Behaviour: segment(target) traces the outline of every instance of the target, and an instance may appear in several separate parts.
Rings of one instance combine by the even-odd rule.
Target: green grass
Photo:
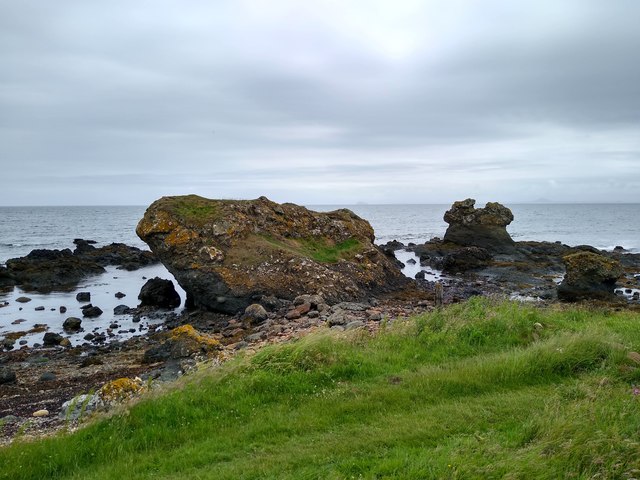
[[[334,263],[343,258],[348,258],[359,252],[362,248],[361,242],[355,238],[350,238],[342,242],[334,243],[327,239],[322,237],[315,237],[296,239],[292,238],[288,239],[276,239],[272,237],[263,235],[258,238],[273,247],[292,253],[310,258],[321,263]]]
[[[176,200],[172,208],[177,216],[184,219],[188,222],[200,225],[209,221],[215,218],[217,214],[217,209],[216,205],[213,201],[193,195],[190,195]]]
[[[374,338],[360,331],[347,334],[320,333],[286,345],[265,348],[251,357],[239,358],[217,369],[205,369],[181,382],[172,392],[143,401],[116,416],[96,422],[76,433],[31,443],[20,442],[0,450],[0,478],[153,479],[303,479],[546,478],[630,478],[640,476],[640,396],[634,396],[632,384],[640,384],[639,366],[627,358],[628,351],[640,349],[640,315],[630,312],[552,308],[544,309],[474,298],[469,302],[389,326]]]

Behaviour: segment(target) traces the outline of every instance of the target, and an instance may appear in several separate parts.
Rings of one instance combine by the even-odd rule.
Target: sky
[[[194,193],[211,198],[254,198],[264,195],[276,201],[313,205],[322,204],[447,203],[473,196],[480,202],[640,202],[640,3],[636,0],[539,0],[535,1],[457,0],[264,0],[111,0],[105,3],[82,0],[0,0],[0,205],[145,205],[162,196]]]

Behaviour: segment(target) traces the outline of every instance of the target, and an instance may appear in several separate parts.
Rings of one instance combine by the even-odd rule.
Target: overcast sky
[[[277,201],[307,204],[396,203],[445,203],[469,197],[506,203],[540,201],[640,202],[640,4],[639,0],[433,1],[389,0],[282,1],[46,0],[0,0],[0,205],[147,204],[161,196],[194,193],[213,198],[254,198],[263,194]]]

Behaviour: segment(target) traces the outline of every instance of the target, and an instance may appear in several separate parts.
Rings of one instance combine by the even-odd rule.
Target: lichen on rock
[[[568,255],[563,258],[566,268],[566,273],[562,282],[558,287],[558,298],[565,301],[572,301],[596,299],[605,300],[611,300],[615,298],[614,289],[617,279],[623,275],[623,271],[619,261],[588,251],[584,251]]]
[[[395,264],[373,243],[375,236],[370,224],[347,209],[319,213],[291,203],[279,204],[262,197],[255,200],[212,200],[194,195],[160,198],[149,207],[137,227],[137,235],[148,244],[187,293],[186,306],[236,314],[266,295],[290,300],[304,293],[320,293],[330,302],[361,299],[376,293],[406,285],[407,281]]]

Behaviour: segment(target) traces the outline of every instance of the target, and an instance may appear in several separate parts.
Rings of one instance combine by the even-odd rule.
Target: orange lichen
[[[175,227],[169,234],[165,239],[165,244],[171,247],[181,246],[188,243],[192,240],[198,237],[198,234],[192,230],[186,229],[187,228]]]
[[[190,324],[188,324],[175,328],[169,332],[169,339],[175,341],[185,341],[194,342],[208,349],[218,348],[220,345],[219,341],[212,337],[207,335],[204,335],[199,332]]]

